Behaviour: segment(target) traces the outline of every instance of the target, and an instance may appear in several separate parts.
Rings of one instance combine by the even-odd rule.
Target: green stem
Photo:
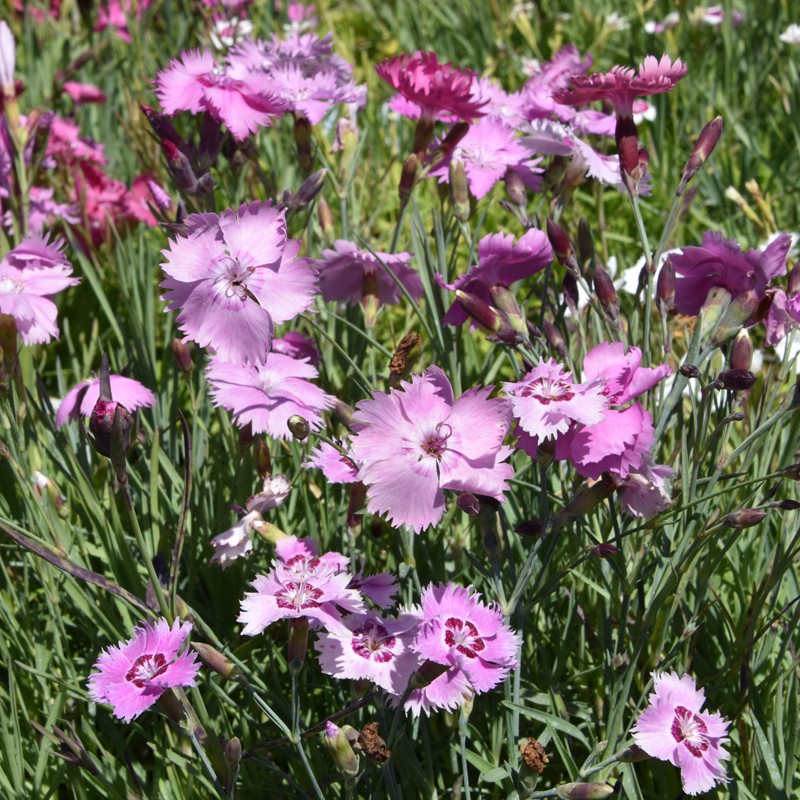
[[[649,242],[641,213],[638,196],[629,193],[632,208],[637,229],[644,253],[646,276],[644,315],[644,339],[642,345],[644,366],[650,366],[650,336],[652,309],[653,281],[653,265]]]
[[[299,722],[300,716],[300,706],[297,688],[297,671],[290,670],[291,675],[292,711],[292,739],[313,787],[318,800],[326,800],[318,783],[312,768],[305,753]]]
[[[462,709],[459,719],[459,727],[460,747],[462,766],[463,787],[465,792],[466,800],[471,800],[471,795],[468,771],[468,763],[466,754],[467,724],[467,717]]]

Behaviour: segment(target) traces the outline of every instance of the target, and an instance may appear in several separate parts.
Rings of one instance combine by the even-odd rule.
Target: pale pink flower
[[[419,659],[412,646],[419,621],[416,615],[402,613],[398,619],[385,618],[370,614],[349,617],[343,620],[343,629],[331,632],[321,632],[315,644],[322,671],[338,679],[369,680],[391,694],[402,695],[412,674],[417,667]]]
[[[477,101],[472,94],[473,73],[468,70],[462,70],[449,63],[440,64],[434,52],[418,52],[411,54],[405,54],[387,59],[375,67],[376,73],[406,99],[420,108],[423,116],[434,118],[443,113],[468,121],[484,115],[485,102]]]
[[[538,162],[530,159],[530,152],[518,139],[513,129],[504,123],[491,118],[484,118],[475,122],[453,151],[451,158],[446,158],[429,173],[431,177],[438,177],[439,183],[449,183],[450,160],[457,157],[463,161],[470,191],[477,200],[483,198],[498,181],[502,180],[509,168],[513,170],[520,169],[519,174],[532,190],[540,189],[541,184],[538,174],[533,170]]]
[[[186,111],[196,114],[206,110],[217,120],[225,124],[238,141],[244,140],[261,126],[269,126],[273,116],[281,114],[285,109],[285,102],[275,95],[269,80],[262,73],[237,71],[234,76],[226,67],[218,65],[210,49],[184,51],[180,60],[173,59],[169,67],[158,74],[156,81],[156,93],[163,108],[169,114]]]
[[[654,368],[641,368],[642,352],[638,347],[628,347],[624,342],[605,342],[596,346],[586,354],[583,363],[583,377],[585,381],[601,385],[603,394],[609,406],[625,404],[652,388],[671,373],[671,369],[666,362]]]
[[[786,233],[780,235],[762,250],[751,249],[743,253],[736,239],[724,239],[722,233],[707,230],[699,247],[682,247],[680,253],[674,253],[669,257],[676,272],[675,293],[675,307],[682,314],[694,316],[698,314],[711,288],[717,286],[725,289],[735,298],[751,290],[762,298],[770,281],[786,272],[786,260],[791,244],[791,236]]]
[[[389,269],[414,299],[419,298],[424,291],[418,273],[409,266],[411,253],[386,253],[361,250],[347,240],[336,240],[332,249],[323,250],[321,259],[314,263],[318,276],[320,293],[326,301],[346,301],[354,304],[362,301],[367,294],[376,295],[380,304],[397,304],[403,295],[396,282],[389,273]]]
[[[507,288],[517,281],[533,276],[548,266],[553,261],[553,252],[547,236],[540,230],[532,228],[516,241],[512,234],[489,234],[478,241],[478,264],[474,266],[464,275],[458,277],[452,285],[442,284],[451,291],[460,290],[476,296],[491,306],[494,302],[491,293],[491,288],[498,285]],[[468,318],[468,314],[457,299],[444,316],[443,324],[462,325]]]
[[[73,101],[76,105],[87,104],[104,104],[107,99],[106,94],[92,84],[69,81],[62,86],[64,91]]]
[[[551,60],[542,65],[527,81],[521,92],[524,102],[525,116],[527,120],[556,118],[567,121],[574,117],[574,110],[553,100],[553,91],[567,88],[572,77],[586,72],[592,64],[592,58],[589,54],[583,59],[574,45],[566,45],[557,52]]]
[[[253,551],[252,534],[254,528],[261,520],[259,510],[252,510],[247,513],[230,528],[212,539],[210,543],[215,552],[209,562],[212,565],[218,565],[223,569],[229,568],[235,560],[248,556]]]
[[[497,82],[489,78],[480,77],[476,75],[473,79],[472,95],[477,102],[485,101],[484,111],[487,119],[502,123],[514,129],[518,128],[525,118],[524,111],[526,103],[526,98],[521,92],[513,93],[506,93]]]
[[[647,56],[637,69],[616,66],[606,73],[596,73],[589,75],[573,75],[570,81],[570,88],[557,90],[553,94],[553,99],[559,103],[574,106],[596,101],[605,100],[612,104],[618,117],[633,118],[633,102],[637,97],[653,95],[670,91],[686,73],[687,67],[678,59],[673,63],[669,57],[665,55],[659,60],[653,56]]]
[[[548,363],[541,359],[537,366],[525,375],[521,381],[504,383],[503,387],[510,400],[514,415],[523,431],[539,440],[559,437],[566,433],[574,422],[589,426],[595,425],[605,419],[607,400],[603,393],[603,386],[596,382],[574,383],[571,373],[565,371],[552,358]]]
[[[359,466],[358,478],[367,486],[368,513],[384,514],[396,526],[406,526],[417,532],[440,521],[445,507],[443,489],[474,492],[503,501],[508,479],[513,478],[513,468],[506,462],[512,450],[502,444],[510,423],[510,410],[505,400],[489,398],[493,387],[470,389],[455,401],[450,383],[439,367],[431,367],[421,376],[413,376],[411,382],[401,382],[401,389],[391,389],[388,394],[376,391],[371,399],[358,402],[355,418],[359,430],[352,437],[351,453]]]
[[[291,490],[291,484],[285,475],[279,474],[273,474],[265,477],[260,491],[248,498],[245,506],[248,512],[255,510],[260,513],[280,507],[286,500]]]
[[[56,427],[60,427],[68,421],[77,421],[81,416],[89,417],[98,401],[100,394],[100,379],[86,379],[75,386],[67,393],[59,405],[55,419]],[[137,381],[123,376],[111,374],[110,379],[112,397],[132,413],[139,408],[149,408],[155,404],[156,398],[152,391]]]
[[[184,221],[188,235],[177,237],[163,253],[168,259],[162,266],[168,277],[161,285],[167,291],[163,297],[168,303],[167,311],[181,309],[176,322],[188,339],[203,347],[213,347],[220,360],[236,364],[263,364],[267,358],[275,324],[286,322],[308,308],[313,301],[315,274],[304,259],[296,257],[300,246],[299,241],[287,239],[285,213],[269,204],[254,202],[221,214],[191,214]]]
[[[350,457],[326,442],[322,442],[310,455],[304,466],[321,470],[329,483],[354,483],[359,480],[358,475],[358,466]]]
[[[366,610],[360,593],[351,587],[352,575],[342,570],[349,560],[337,553],[310,558],[296,557],[285,563],[274,560],[269,574],[257,576],[252,585],[255,591],[245,594],[237,621],[245,624],[242,634],[250,636],[256,635],[277,620],[308,618],[315,627],[323,626],[330,631],[346,631],[342,621],[342,612],[362,613]]]
[[[153,0],[107,0],[107,2],[99,4],[97,11],[97,15],[93,30],[99,32],[108,28],[112,29],[119,39],[127,44],[131,42],[130,33],[128,29],[128,14],[136,10],[136,20],[140,21],[143,12],[151,6]]]
[[[129,722],[155,703],[162,694],[170,688],[194,686],[200,666],[195,653],[186,649],[179,654],[191,631],[192,625],[176,619],[171,628],[166,619],[160,618],[153,622],[146,622],[136,628],[132,639],[107,648],[102,652],[94,666],[98,671],[88,678],[89,697],[96,703],[106,702],[113,706],[113,716]]]
[[[649,457],[645,457],[642,466],[630,471],[625,479],[618,480],[617,489],[621,507],[627,513],[634,517],[649,517],[662,512],[670,506],[672,502],[669,490],[668,482],[674,475],[673,469],[665,465],[654,465]]]
[[[683,789],[686,794],[693,796],[709,791],[719,782],[724,783],[729,780],[722,763],[729,756],[724,747],[730,722],[717,713],[704,712],[705,690],[698,690],[694,679],[686,674],[680,676],[674,672],[666,673],[655,672],[653,676],[654,692],[650,694],[648,707],[641,713],[632,732],[636,744],[652,757],[667,761],[680,768]]]
[[[319,550],[315,541],[308,537],[299,538],[293,535],[288,535],[279,539],[275,546],[275,550],[276,558],[282,563],[287,564],[293,561],[299,557],[306,560],[312,559]]]
[[[318,376],[318,370],[310,364],[278,353],[270,353],[265,363],[252,366],[238,366],[212,357],[206,376],[211,387],[211,395],[215,405],[222,406],[232,412],[236,424],[240,427],[251,426],[253,434],[266,433],[275,438],[288,439],[291,435],[287,424],[290,417],[298,415],[305,419],[312,430],[318,430],[323,425],[322,412],[332,407],[336,400],[310,381]]]
[[[298,360],[304,360],[315,366],[319,365],[320,359],[320,354],[313,340],[307,336],[297,331],[288,331],[283,337],[277,338],[272,340],[271,351],[285,355]]]

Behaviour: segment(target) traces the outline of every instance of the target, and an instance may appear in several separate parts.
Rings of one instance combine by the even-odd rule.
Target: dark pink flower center
[[[709,747],[706,724],[700,717],[682,706],[676,706],[675,715],[671,728],[671,733],[676,742],[683,743],[687,750],[695,757],[700,757]]]
[[[574,396],[573,385],[569,382],[557,379],[546,377],[536,379],[522,389],[522,396],[527,397],[532,397],[544,405],[548,405],[552,402],[566,402],[572,400]]]
[[[485,644],[474,624],[469,621],[465,621],[452,617],[445,622],[445,642],[450,647],[455,647],[457,651],[468,658],[476,658],[480,652],[485,649]]]
[[[145,654],[138,657],[126,674],[125,679],[129,682],[133,683],[137,688],[144,688],[152,679],[165,672],[168,666],[165,656],[159,652],[154,654]]]
[[[443,422],[439,422],[435,428],[435,432],[428,436],[422,444],[422,449],[424,454],[440,460],[443,452],[446,448],[446,443],[452,434],[452,430],[451,426]]]
[[[355,654],[367,660],[371,660],[380,663],[386,663],[395,657],[392,650],[396,642],[396,637],[389,635],[385,627],[376,622],[370,621],[355,631],[351,643],[352,648]]]
[[[322,590],[316,588],[305,580],[298,583],[287,581],[283,587],[276,592],[275,596],[277,605],[281,608],[295,610],[302,610],[314,608],[318,608],[320,604],[319,600],[323,594]]]

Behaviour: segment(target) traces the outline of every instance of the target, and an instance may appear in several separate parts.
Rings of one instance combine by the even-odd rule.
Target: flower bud
[[[504,182],[509,198],[514,204],[522,209],[526,209],[527,201],[526,187],[520,176],[516,171],[509,167],[506,171],[504,178]]]
[[[554,527],[560,527],[567,524],[574,518],[586,515],[592,511],[614,491],[614,483],[609,475],[604,475],[602,478],[578,492],[555,516],[553,520]]]
[[[612,280],[608,273],[599,265],[595,267],[594,276],[594,290],[601,305],[612,321],[616,322],[619,318],[620,302]]]
[[[581,217],[578,226],[578,250],[580,265],[584,267],[594,261],[595,255],[595,251],[593,237],[589,223],[585,217]]]
[[[306,439],[310,432],[310,427],[308,422],[301,415],[292,415],[287,422],[287,426],[295,439],[301,441]]]
[[[800,509],[800,502],[795,500],[789,499],[784,499],[784,500],[772,502],[768,504],[768,507],[773,508],[778,508],[782,510],[791,511],[795,510]]]
[[[622,752],[617,756],[617,760],[623,763],[635,763],[646,760],[650,758],[649,754],[645,752],[642,748],[634,744]]]
[[[623,182],[628,190],[633,194],[638,194],[636,177],[639,175],[640,157],[637,126],[631,117],[617,117],[616,123],[615,136],[620,162],[620,170]]]
[[[469,131],[470,124],[464,121],[458,121],[452,127],[440,145],[432,155],[429,162],[429,168],[433,169],[452,154],[459,143]]]
[[[355,753],[344,729],[339,727],[329,720],[322,735],[324,745],[331,755],[338,771],[348,778],[354,778],[359,773],[359,758]]]
[[[423,112],[419,118],[415,130],[414,140],[412,153],[422,162],[426,155],[435,130],[435,119],[428,113]]]
[[[175,361],[179,369],[185,376],[189,377],[193,371],[193,361],[188,347],[184,341],[175,337],[172,341],[172,350]]]
[[[727,309],[731,302],[731,296],[729,292],[721,287],[715,287],[711,288],[701,309],[701,337],[704,338],[712,331],[723,314]]]
[[[519,305],[514,294],[506,287],[500,284],[490,287],[490,293],[495,307],[503,315],[505,319],[512,328],[523,336],[527,334],[527,325],[524,314]]]
[[[741,327],[755,312],[759,304],[759,298],[755,292],[750,290],[737,297],[730,303],[722,314],[712,336],[711,344],[717,346],[723,344],[739,331]]]
[[[546,318],[543,321],[543,331],[546,339],[551,349],[558,353],[561,358],[566,358],[567,350],[565,341],[559,330]]]
[[[752,365],[753,351],[753,346],[748,331],[743,327],[736,336],[731,349],[730,360],[730,365],[732,370],[750,370]]]
[[[470,516],[476,516],[480,513],[481,507],[481,503],[475,495],[469,492],[463,492],[458,495],[457,504],[460,509]]]
[[[570,240],[563,228],[548,217],[546,225],[547,235],[557,260],[570,271],[576,273],[579,271],[574,249]]]
[[[524,537],[539,537],[544,531],[545,527],[542,520],[534,519],[519,522],[515,528],[515,534]]]
[[[453,212],[456,219],[460,222],[464,223],[470,218],[470,203],[469,190],[465,167],[463,160],[459,157],[454,155],[450,161],[449,170],[449,181],[451,200],[453,207]]]
[[[597,557],[603,559],[612,557],[621,552],[620,548],[607,541],[596,546],[592,550],[592,554]]]
[[[731,391],[744,391],[752,387],[756,381],[756,376],[748,370],[742,369],[731,369],[720,373],[718,380],[721,381],[724,388]]]
[[[309,626],[309,619],[305,617],[291,619],[289,625],[290,630],[288,643],[287,658],[290,673],[296,677],[299,673],[304,663],[307,650]]]
[[[283,539],[287,537],[286,533],[272,523],[257,519],[252,524],[252,529],[265,541],[274,545]]]
[[[224,753],[224,758],[225,762],[228,767],[235,767],[241,762],[242,752],[242,748],[241,743],[238,737],[233,737],[225,744]]]
[[[151,127],[163,146],[164,142],[169,142],[181,152],[188,156],[190,152],[190,148],[174,127],[167,116],[159,113],[147,105],[141,104],[140,109],[145,115]]]
[[[328,173],[327,169],[323,168],[309,175],[300,187],[294,199],[295,203],[295,208],[301,208],[307,206],[314,200],[321,190],[324,184]]]
[[[407,203],[416,180],[420,162],[417,156],[412,153],[405,161],[402,168],[400,181],[398,189],[398,194],[400,199],[401,207],[404,207]]]
[[[748,508],[733,512],[723,519],[723,523],[734,528],[748,528],[758,525],[767,516],[767,512],[759,509],[752,508]]]
[[[311,125],[309,120],[305,115],[297,113],[295,117],[294,124],[294,136],[298,161],[303,174],[308,175],[311,171],[313,163],[313,156],[311,146]]]
[[[421,689],[426,687],[449,670],[449,665],[441,664],[427,659],[418,669],[413,672],[409,681],[409,685],[413,689]]]
[[[498,311],[476,295],[457,289],[455,294],[458,301],[472,320],[485,330],[494,333],[499,332],[504,325],[504,321]]]
[[[110,459],[116,468],[124,465],[124,455],[130,447],[133,422],[130,412],[121,404],[112,400],[108,360],[105,354],[101,361],[99,398],[92,411],[90,418],[89,429],[93,437],[92,445],[97,452]]]
[[[703,128],[689,158],[684,166],[680,189],[677,193],[681,194],[684,187],[704,164],[715,148],[721,136],[723,129],[723,120],[722,116],[717,116]]]
[[[564,800],[602,800],[611,796],[614,792],[614,788],[608,784],[596,782],[589,782],[585,783],[573,783],[563,784],[555,788],[558,797]]]
[[[675,270],[671,258],[667,257],[664,262],[660,270],[657,278],[656,293],[662,313],[666,313],[674,308],[676,278]]]
[[[203,664],[226,679],[230,679],[239,674],[239,670],[234,664],[215,648],[209,644],[198,642],[191,642],[191,647],[198,653],[199,657]]]
[[[323,197],[320,197],[317,202],[318,219],[323,232],[327,237],[331,234],[334,228],[333,216],[329,205]]]
[[[680,374],[689,379],[699,379],[701,375],[699,368],[695,365],[691,364],[683,364],[679,369]]]
[[[577,309],[580,298],[577,282],[573,274],[567,272],[564,277],[562,284],[562,291],[567,304],[573,309]]]

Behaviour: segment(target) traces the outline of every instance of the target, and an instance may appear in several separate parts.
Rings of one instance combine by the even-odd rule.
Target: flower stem
[[[471,795],[468,771],[468,763],[466,753],[466,743],[468,727],[468,718],[462,709],[459,719],[459,729],[460,747],[462,766],[462,770],[463,786],[466,800],[471,800]]]
[[[311,782],[318,800],[326,800],[318,783],[304,750],[303,740],[301,734],[299,721],[300,717],[300,706],[297,688],[297,676],[298,672],[295,670],[290,670],[291,675],[292,729],[293,730],[292,739]]]

